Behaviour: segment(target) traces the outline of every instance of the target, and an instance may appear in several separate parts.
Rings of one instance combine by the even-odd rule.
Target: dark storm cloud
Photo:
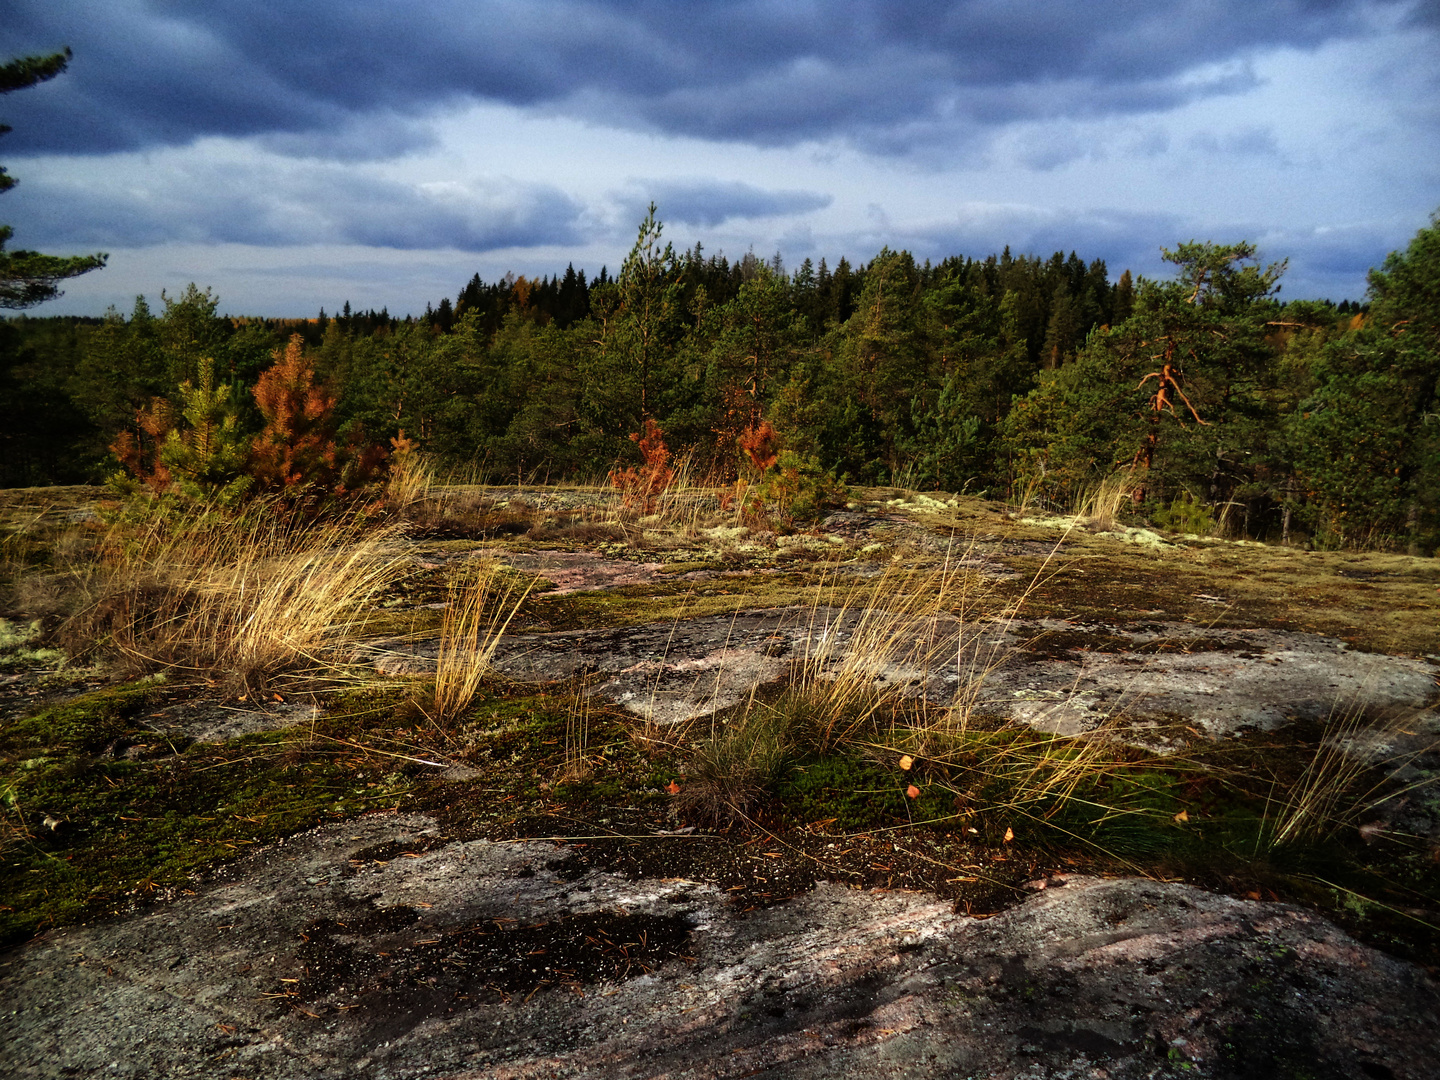
[[[420,187],[379,179],[337,166],[297,163],[282,171],[231,163],[208,163],[199,167],[166,168],[155,175],[108,184],[29,178],[9,196],[17,217],[24,220],[26,245],[136,247],[167,243],[236,243],[260,245],[353,244],[408,250],[451,248],[471,252],[548,245],[573,245],[585,239],[579,226],[582,209],[565,194],[549,186],[508,182]]]
[[[419,6],[387,0],[315,0],[278,9],[252,0],[159,3],[134,0],[58,5],[51,0],[10,0],[0,45],[9,55],[72,46],[77,55],[68,76],[4,101],[15,128],[9,152],[95,152],[179,144],[207,135],[293,137],[286,148],[307,155],[385,156],[414,145],[378,130],[372,143],[334,133],[363,132],[367,118],[381,114],[403,124],[473,100],[539,107],[622,126],[769,145],[840,136],[882,152],[919,150],[928,141],[1019,119],[1120,114],[1161,109],[1250,85],[1245,57],[1270,46],[1304,47],[1373,31],[1385,7],[1433,23],[1434,3],[1395,0],[1116,0],[1101,7],[1064,0],[841,0],[831,3],[761,0],[677,4],[668,0],[442,0]]]
[[[617,201],[635,218],[643,217],[648,203],[655,202],[661,220],[712,227],[737,219],[753,219],[807,212],[825,208],[833,202],[832,196],[811,191],[765,189],[741,182],[697,181],[658,181],[640,185],[640,194],[623,196]]]
[[[1409,15],[1410,20],[1418,24],[1434,26],[1440,25],[1440,0],[1420,0],[1414,6]]]

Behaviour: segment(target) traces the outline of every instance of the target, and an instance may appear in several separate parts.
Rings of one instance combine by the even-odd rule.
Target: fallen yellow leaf
[[[907,755],[902,755],[899,759],[899,767],[903,770],[907,771],[911,769],[913,764],[913,760],[911,756]]]
[[[1186,810],[1182,810],[1173,816],[1173,820],[1178,823],[1187,823],[1189,820],[1188,813]]]
[[[1003,838],[1003,842],[1010,843],[1014,838],[1013,828],[1012,830],[1008,826]]]

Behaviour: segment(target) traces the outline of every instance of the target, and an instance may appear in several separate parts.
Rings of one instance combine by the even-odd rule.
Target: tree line
[[[1133,511],[1174,527],[1224,527],[1237,536],[1433,550],[1440,528],[1440,226],[1436,220],[1373,272],[1365,304],[1280,300],[1283,263],[1262,265],[1252,244],[1185,243],[1165,253],[1174,275],[1154,281],[1124,273],[1112,282],[1104,261],[1010,254],[919,263],[909,252],[883,250],[867,263],[801,264],[673,250],[652,207],[620,272],[482,281],[478,276],[415,319],[349,310],[307,321],[223,318],[213,293],[194,287],[98,320],[14,318],[0,326],[0,373],[12,420],[0,445],[0,477],[7,486],[96,480],[116,469],[116,447],[143,448],[162,405],[181,438],[188,407],[246,440],[274,427],[254,392],[268,369],[283,362],[324,394],[327,437],[338,447],[406,442],[491,480],[595,479],[639,459],[634,434],[652,420],[701,476],[733,478],[747,440],[766,424],[796,463],[843,481],[1073,502],[1107,477],[1125,486]]]

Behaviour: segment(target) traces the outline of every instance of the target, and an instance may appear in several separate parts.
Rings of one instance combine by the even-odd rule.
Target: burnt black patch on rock
[[[689,959],[691,922],[679,916],[628,915],[600,912],[525,923],[503,917],[444,931],[416,931],[413,942],[385,946],[365,938],[364,927],[325,919],[306,928],[305,942],[297,952],[306,972],[297,984],[281,987],[293,1003],[314,1005],[325,1002],[342,1009],[362,1008],[380,1014],[436,1013],[459,1002],[490,1003],[509,1001],[513,995],[529,996],[544,987],[565,986],[573,988],[605,980],[623,980],[650,973],[670,959]]]
[[[438,845],[442,845],[449,842],[435,838],[417,838],[405,841],[391,841],[370,846],[355,852],[350,857],[351,862],[378,862],[385,863],[404,856],[414,856],[425,852]]]
[[[1251,644],[1239,639],[1216,636],[1166,636],[1133,645],[1132,651],[1143,654],[1187,653],[1206,652],[1238,652],[1251,648]]]
[[[590,870],[586,860],[576,853],[570,851],[565,856],[551,860],[546,863],[546,869],[554,873],[557,879],[563,882],[575,882],[583,876]]]
[[[1074,1059],[1083,1055],[1092,1061],[1123,1056],[1130,1052],[1131,1046],[1116,1041],[1100,1033],[1076,1024],[1068,1024],[1054,1031],[1033,1025],[1019,1027],[1017,1034],[1021,1054],[1041,1054],[1061,1060]]]
[[[1132,639],[1113,636],[1101,632],[1075,631],[1050,632],[1039,635],[1022,646],[1025,652],[1036,656],[1055,659],[1069,659],[1076,651],[1119,653],[1136,651],[1136,644]]]
[[[1042,633],[1024,644],[1023,651],[1034,656],[1055,659],[1073,659],[1077,652],[1150,655],[1179,653],[1216,652],[1232,653],[1252,648],[1246,641],[1225,636],[1190,636],[1164,634],[1145,640],[1108,633],[1102,630],[1077,629]]]

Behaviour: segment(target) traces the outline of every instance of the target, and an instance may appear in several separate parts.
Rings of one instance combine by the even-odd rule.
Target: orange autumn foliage
[[[748,427],[739,434],[737,441],[739,447],[746,455],[756,474],[762,476],[778,461],[780,445],[779,435],[768,421],[763,421],[757,426]]]
[[[174,425],[174,408],[163,398],[156,397],[147,406],[140,409],[136,416],[138,436],[128,430],[121,432],[109,448],[117,457],[125,469],[158,496],[168,491],[174,479],[169,468],[159,457],[159,450]]]
[[[293,494],[322,492],[345,496],[375,478],[387,455],[382,447],[366,444],[361,433],[342,441],[337,438],[334,393],[324,383],[317,383],[303,355],[303,338],[294,334],[285,349],[274,352],[275,363],[261,375],[252,393],[267,425],[252,443],[250,471],[262,489]]]
[[[627,509],[640,506],[645,514],[653,513],[659,496],[668,489],[674,478],[674,469],[670,464],[671,454],[664,440],[664,432],[654,420],[645,419],[643,432],[633,433],[628,437],[637,444],[645,462],[638,468],[628,467],[623,470],[611,470],[610,483],[623,493],[624,504]]]

